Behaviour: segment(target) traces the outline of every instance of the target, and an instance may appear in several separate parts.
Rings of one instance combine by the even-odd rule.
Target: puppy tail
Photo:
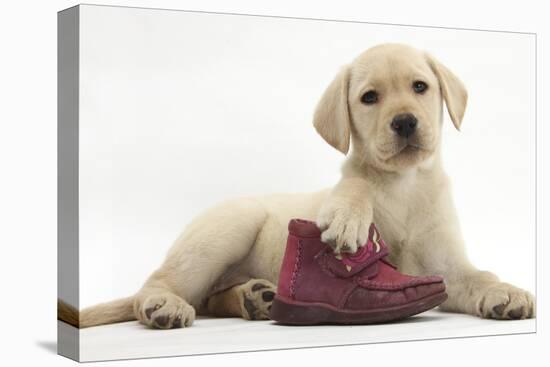
[[[136,320],[133,309],[134,297],[130,297],[124,298],[100,304],[86,308],[79,312],[76,308],[58,299],[58,319],[78,328],[83,328],[100,325]]]

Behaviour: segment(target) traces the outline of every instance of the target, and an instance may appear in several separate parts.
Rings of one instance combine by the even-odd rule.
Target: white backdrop
[[[535,58],[535,39],[533,35],[258,17],[191,13],[172,11],[83,6],[81,12],[80,177],[80,231],[81,307],[134,293],[158,265],[181,230],[200,211],[224,199],[242,195],[292,191],[313,191],[336,183],[344,156],[325,144],[312,127],[312,113],[318,99],[339,68],[367,48],[382,42],[403,42],[429,51],[461,78],[469,89],[469,103],[461,133],[456,132],[445,115],[444,160],[452,183],[470,258],[478,267],[496,272],[502,279],[533,291],[535,282],[535,158]]]

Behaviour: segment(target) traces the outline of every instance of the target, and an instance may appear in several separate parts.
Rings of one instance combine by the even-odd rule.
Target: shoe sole
[[[330,305],[321,303],[310,303],[290,300],[276,295],[271,306],[270,317],[273,320],[283,324],[294,325],[339,324],[368,324],[381,323],[399,320],[424,312],[437,306],[444,302],[448,297],[445,291],[443,291],[406,304],[387,308],[375,309],[365,311],[347,310],[342,310]]]

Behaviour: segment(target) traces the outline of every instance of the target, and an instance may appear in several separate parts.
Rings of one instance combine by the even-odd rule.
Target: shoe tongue
[[[319,261],[323,263],[331,272],[340,277],[350,277],[360,272],[376,262],[380,259],[388,254],[388,249],[373,222],[369,229],[369,236],[366,244],[362,246],[353,254],[344,253],[336,254],[331,250],[326,251],[323,256],[319,256]]]

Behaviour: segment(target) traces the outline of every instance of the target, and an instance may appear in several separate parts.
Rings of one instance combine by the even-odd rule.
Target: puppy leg
[[[246,283],[238,285],[226,290],[213,295],[208,299],[207,306],[208,312],[212,315],[220,317],[241,317],[248,320],[262,320],[269,319],[269,313],[276,289],[276,286],[267,280],[257,279],[251,279]]]
[[[459,227],[440,226],[439,228],[426,234],[412,246],[414,254],[408,254],[408,261],[404,259],[404,272],[409,271],[413,273],[438,274],[443,276],[447,287],[448,299],[440,308],[452,312],[466,313],[486,318],[503,319],[522,319],[534,317],[535,313],[535,304],[533,295],[529,292],[500,281],[497,276],[489,272],[478,270],[470,264],[465,254],[464,246],[460,234],[455,228]]]
[[[355,253],[359,247],[363,246],[367,242],[370,225],[373,219],[373,209],[369,197],[367,182],[363,179],[354,177],[350,178],[343,177],[323,203],[320,209],[317,219],[317,224],[322,232],[322,241],[332,246],[336,252],[346,252]]]
[[[510,284],[499,281],[498,277],[490,272],[476,270],[463,276],[460,281],[449,282],[449,302],[443,305],[442,309],[457,312],[463,312],[486,318],[501,319],[520,319],[531,318],[535,316],[535,304],[533,295],[527,291],[514,286]]]
[[[236,265],[246,257],[254,245],[256,238],[266,219],[267,213],[263,206],[254,200],[243,199],[225,203],[208,211],[193,221],[173,245],[160,269],[153,273],[136,296],[134,307],[135,316],[144,324],[156,328],[169,328],[191,326],[195,316],[195,310],[202,304],[215,283],[229,267]]]

